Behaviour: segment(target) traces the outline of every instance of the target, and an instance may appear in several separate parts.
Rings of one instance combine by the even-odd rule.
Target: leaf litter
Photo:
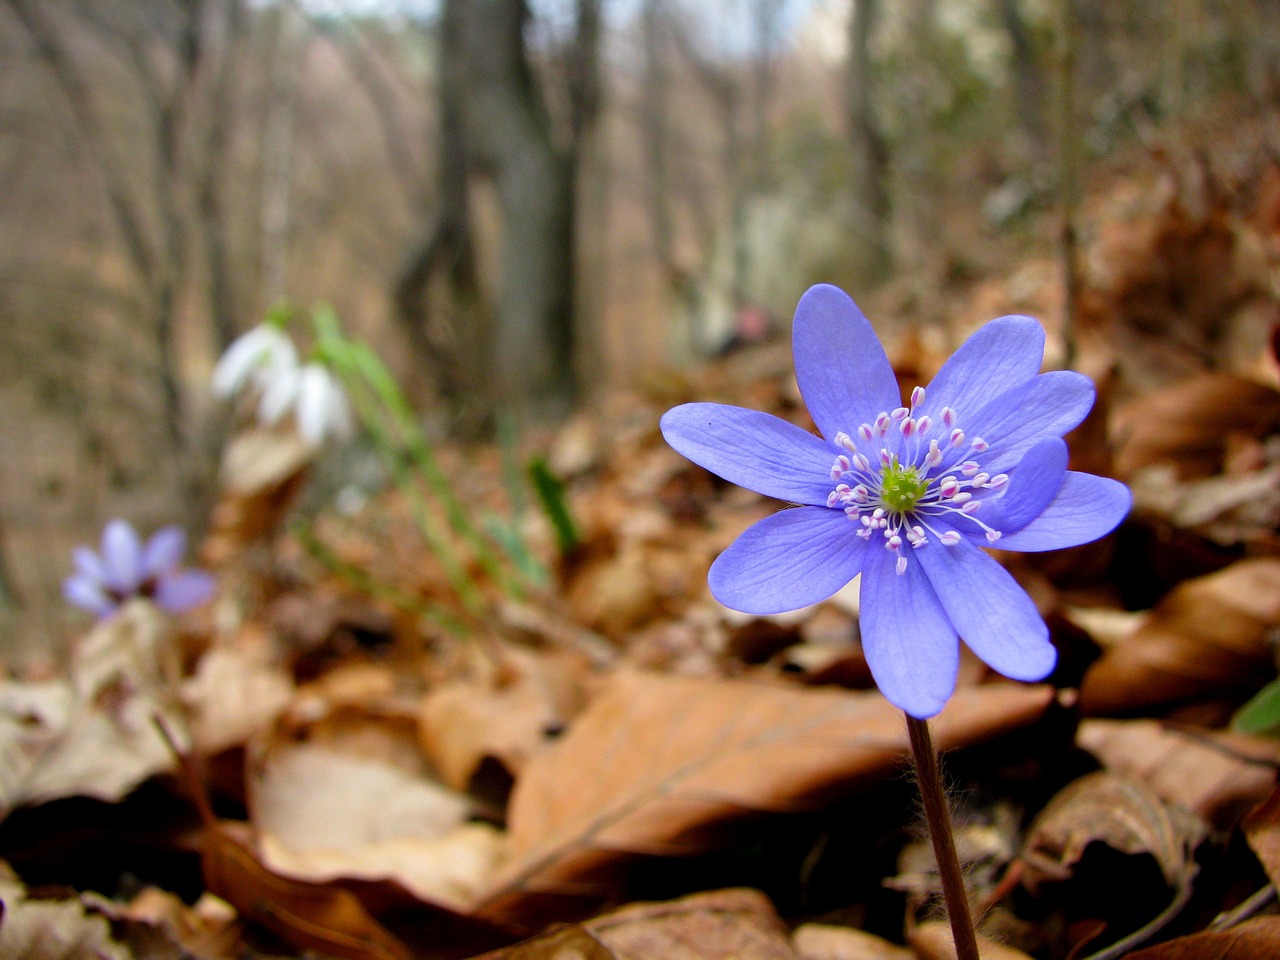
[[[408,534],[410,506],[397,492],[377,495],[354,515],[322,511],[305,530],[289,521],[313,471],[313,452],[257,426],[233,438],[201,562],[218,571],[222,590],[211,608],[170,621],[141,603],[84,634],[58,674],[11,676],[0,692],[0,855],[16,867],[0,879],[0,953],[7,957],[236,958],[325,955],[364,960],[483,956],[492,960],[755,957],[848,960],[954,957],[949,930],[935,918],[933,864],[918,852],[901,716],[873,689],[860,646],[856,590],[792,615],[744,618],[710,601],[704,575],[713,557],[773,507],[676,457],[656,433],[658,414],[683,400],[708,398],[772,412],[809,429],[783,344],[766,344],[603,401],[538,442],[564,494],[574,533],[529,515],[523,534],[551,578],[525,596],[500,596],[482,568],[470,569],[490,603],[483,618],[451,603],[444,570]],[[972,855],[984,957],[1128,956],[1149,960],[1276,956],[1280,740],[1228,728],[1240,706],[1277,676],[1280,413],[1269,276],[1280,256],[1274,224],[1195,161],[1165,161],[1142,205],[1098,201],[1098,236],[1088,261],[1079,363],[1100,385],[1098,409],[1069,439],[1073,465],[1126,480],[1137,494],[1134,515],[1107,541],[1045,557],[1002,557],[1048,619],[1061,665],[1043,686],[1003,683],[966,655],[956,697],[935,725],[966,817],[957,830]],[[903,328],[889,350],[903,382],[925,382],[974,318],[1025,309],[1048,323],[1051,359],[1065,355],[1053,269],[1034,263],[973,289],[955,329]],[[439,458],[486,510],[503,506],[501,451],[445,446]],[[88,875],[82,846],[110,839],[120,863],[96,858]]]

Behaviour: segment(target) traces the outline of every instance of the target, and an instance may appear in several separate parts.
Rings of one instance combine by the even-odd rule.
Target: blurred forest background
[[[1016,308],[1062,322],[1061,215],[1081,196],[1079,247],[1093,249],[1096,200],[1120,171],[1172,164],[1220,183],[1255,184],[1280,152],[1280,6],[1273,0],[525,0],[337,3],[305,0],[3,0],[0,4],[0,166],[0,560],[6,634],[55,639],[67,628],[58,594],[71,543],[92,540],[106,517],[126,514],[145,530],[173,520],[197,531],[206,516],[226,415],[209,397],[209,370],[227,345],[280,301],[333,304],[347,328],[375,345],[427,416],[433,437],[485,437],[503,412],[528,425],[555,420],[585,401],[785,330],[798,295],[816,280],[843,284],[878,323],[953,324],[984,278],[1017,272],[1025,304],[993,297],[980,321]],[[1112,193],[1112,204],[1138,203],[1134,189]]]

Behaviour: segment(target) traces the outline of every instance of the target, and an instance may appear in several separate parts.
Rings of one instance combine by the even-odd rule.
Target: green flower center
[[[929,485],[927,480],[921,477],[916,467],[902,467],[895,456],[889,464],[882,469],[880,496],[881,502],[892,511],[900,514],[909,512],[925,494]]]

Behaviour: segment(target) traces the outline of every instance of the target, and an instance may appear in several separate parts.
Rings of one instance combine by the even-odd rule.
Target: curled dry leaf
[[[1196,868],[1189,854],[1204,832],[1203,824],[1185,812],[1168,807],[1154,791],[1141,782],[1104,771],[1086,775],[1059,791],[1034,820],[1024,842],[1021,858],[1027,868],[1023,875],[1028,885],[1067,879],[1091,842],[1100,842],[1124,854],[1151,854],[1170,887],[1185,891]]]
[[[17,806],[77,795],[112,801],[118,800],[148,777],[173,766],[173,757],[152,722],[153,716],[177,717],[173,696],[178,668],[163,618],[148,602],[135,601],[95,627],[75,649],[69,679],[34,683],[0,682],[0,819]]]
[[[495,868],[503,850],[501,836],[490,826],[469,822],[470,802],[431,779],[418,751],[413,724],[347,712],[309,735],[305,729],[267,745],[252,765],[248,780],[250,813],[264,864],[280,874],[313,881],[352,878],[396,881],[420,899],[448,905],[462,904],[471,898]]]
[[[1151,720],[1122,721],[1093,719],[1080,723],[1076,742],[1095,756],[1108,770],[1143,782],[1164,800],[1190,810],[1220,829],[1230,829],[1243,812],[1267,796],[1274,782],[1276,766],[1280,764],[1280,740],[1245,735],[1173,729]]]
[[[238,434],[229,442],[224,452],[220,473],[221,494],[210,517],[210,531],[201,548],[200,561],[212,567],[229,564],[247,547],[274,533],[305,483],[306,472],[315,455],[315,450],[293,430],[253,427]]]
[[[770,901],[760,892],[746,888],[702,892],[669,902],[635,903],[579,924],[566,926],[504,949],[490,952],[475,960],[643,960],[799,960]]]
[[[361,901],[351,892],[340,887],[311,883],[277,874],[263,864],[254,848],[236,833],[245,831],[244,826],[217,821],[192,756],[179,752],[167,724],[161,721],[158,726],[169,747],[178,755],[181,776],[198,810],[202,826],[201,845],[203,878],[207,892],[231,905],[245,920],[263,926],[294,947],[348,960],[411,960],[410,950],[370,914]]]
[[[954,960],[958,957],[952,932],[948,923],[944,921],[928,921],[917,926],[910,934],[910,943],[916,955],[922,960]],[[978,934],[977,943],[982,960],[1031,960],[1029,955],[1017,949],[982,936]]]
[[[420,712],[420,735],[425,752],[434,760],[444,782],[454,789],[465,790],[485,757],[497,759],[515,777],[530,756],[546,743],[548,734],[564,728],[581,707],[585,662],[581,657],[562,654],[537,654],[509,648],[504,655],[505,669],[478,680],[459,679],[434,688],[422,701]]]
[[[1172,465],[1159,465],[1142,470],[1130,482],[1136,511],[1153,514],[1166,520],[1176,528],[1188,530],[1207,540],[1224,547],[1247,545],[1262,547],[1274,541],[1280,522],[1280,466],[1273,465],[1243,473],[1228,473],[1197,480],[1179,480]]]
[[[124,904],[91,894],[82,895],[82,899],[90,900],[96,909],[119,927],[124,927],[125,940],[153,943],[158,940],[173,947],[175,957],[203,960],[236,960],[244,954],[242,941],[243,929],[232,907],[222,900],[205,892],[194,905],[188,905],[176,895],[155,887],[146,887],[129,903]],[[153,954],[136,948],[134,952],[151,960]],[[138,936],[138,931],[147,931],[151,936]]]
[[[1182,480],[1209,477],[1221,472],[1233,433],[1254,439],[1280,430],[1280,392],[1266,384],[1225,373],[1208,373],[1142,396],[1116,412],[1114,427],[1117,446],[1114,462],[1116,475],[1128,480],[1142,468],[1158,464],[1171,464]]]
[[[490,952],[474,958],[472,960],[621,960],[598,939],[579,924],[561,927],[506,948]]]
[[[1274,675],[1275,669],[1269,635],[1280,623],[1280,558],[1243,559],[1216,573],[1183,582],[1171,591],[1131,635],[1108,649],[1087,671],[1080,689],[1081,711],[1089,715],[1130,713],[1156,706],[1173,705],[1206,696],[1253,692]]]
[[[1173,939],[1161,944],[1126,954],[1126,960],[1272,960],[1280,955],[1280,916],[1256,917],[1229,929],[1220,931],[1207,931]]]
[[[268,726],[287,704],[293,692],[293,679],[274,656],[268,638],[260,631],[247,624],[233,642],[217,643],[203,654],[195,667],[194,674],[183,683],[181,696],[190,713],[190,728],[194,749],[204,756],[247,742],[254,734]]]
[[[846,927],[815,923],[806,923],[796,928],[792,935],[792,942],[802,960],[916,960],[916,954],[909,949],[862,930]]]
[[[89,908],[79,899],[45,899],[29,898],[25,887],[5,864],[0,863],[0,905],[3,909],[0,925],[0,955],[7,960],[134,960],[132,952],[113,937],[108,920]]]
[[[1242,822],[1242,827],[1252,849],[1274,885],[1280,888],[1280,787],[1271,791],[1267,798],[1248,814]]]
[[[699,893],[666,903],[635,903],[587,922],[583,925],[618,957],[639,960],[798,960],[784,927],[769,900],[760,892],[748,889],[731,889]]]
[[[669,676],[623,671],[614,675],[561,739],[530,762],[516,784],[509,811],[510,860],[474,907],[482,917],[517,920],[529,913],[544,917],[580,910],[608,886],[609,871],[630,854],[690,854],[718,843],[726,827],[747,814],[812,808],[900,769],[908,750],[902,714],[877,693],[816,690],[752,682]],[[960,691],[935,722],[935,736],[942,750],[972,744],[1036,720],[1052,700],[1051,689],[1000,684]]]

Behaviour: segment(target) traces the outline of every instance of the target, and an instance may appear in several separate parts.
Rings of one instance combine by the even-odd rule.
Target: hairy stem
[[[936,859],[958,960],[980,960],[967,896],[952,833],[950,812],[941,779],[938,757],[933,745],[927,721],[907,715],[907,726],[928,829]]]

